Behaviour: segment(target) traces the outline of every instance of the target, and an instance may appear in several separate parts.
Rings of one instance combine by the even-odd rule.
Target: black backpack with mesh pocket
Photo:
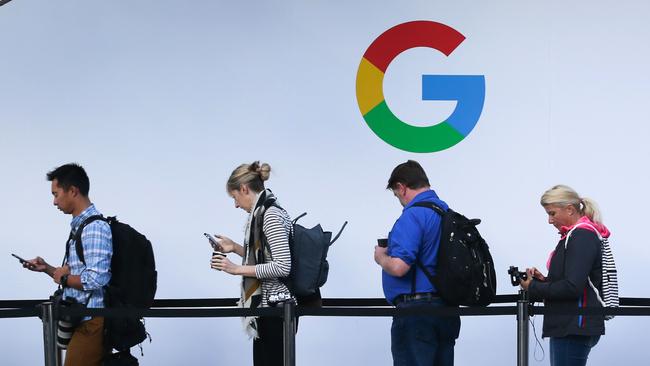
[[[157,272],[155,268],[155,261],[151,242],[144,236],[127,224],[118,221],[116,217],[105,218],[99,214],[88,218],[80,225],[75,234],[75,250],[81,262],[85,264],[81,235],[84,227],[98,219],[108,223],[111,229],[112,237],[113,253],[111,263],[111,278],[109,283],[105,288],[105,295],[104,300],[106,308],[148,308],[152,306],[157,286]],[[114,349],[118,351],[128,351],[131,347],[143,342],[147,336],[142,317],[107,317],[104,324],[105,332],[105,342],[108,349]]]
[[[441,233],[439,249],[437,257],[436,275],[432,276],[417,258],[416,263],[435,287],[444,301],[451,305],[480,306],[487,306],[493,301],[496,295],[496,276],[493,260],[486,242],[481,236],[476,227],[482,221],[478,219],[470,219],[450,209],[446,211],[431,202],[417,202],[410,207],[424,207],[432,209],[441,216]]]

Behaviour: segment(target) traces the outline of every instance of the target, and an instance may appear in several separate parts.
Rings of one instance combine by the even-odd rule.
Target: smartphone
[[[215,250],[218,245],[218,243],[216,239],[213,235],[206,233],[204,233],[204,235],[209,241],[212,246]]]
[[[377,242],[379,247],[386,248],[388,245],[388,239],[386,238],[380,238],[376,240],[378,241]]]
[[[214,250],[217,254],[225,256],[226,255],[222,252],[218,250],[219,245],[216,238],[212,235],[207,233],[204,233],[204,235],[209,241]]]
[[[213,255],[215,254],[221,256],[221,257],[225,257],[227,256],[216,248],[218,248],[218,244],[216,238],[210,234],[206,233],[204,233],[204,235],[209,241],[213,249]]]
[[[23,264],[28,263],[27,260],[24,259],[17,255],[12,253],[11,255],[19,260],[20,263]]]

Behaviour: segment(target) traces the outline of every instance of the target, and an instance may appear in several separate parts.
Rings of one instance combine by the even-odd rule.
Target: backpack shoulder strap
[[[602,241],[604,240],[602,236],[596,228],[590,224],[586,223],[578,223],[568,232],[566,236],[564,246],[566,250],[567,247],[569,238],[574,231],[578,228],[583,227],[587,227],[592,229],[592,230],[597,236],[600,242],[604,242]]]
[[[442,216],[445,212],[442,208],[435,204],[436,203],[425,201],[420,201],[422,202],[417,202],[412,205],[411,207],[424,207],[432,209]]]
[[[422,263],[419,258],[417,259],[416,260],[416,264],[419,269],[423,272],[431,284],[435,286],[435,277],[426,269]],[[415,277],[416,275],[415,272],[413,277],[412,284],[412,292],[415,293]]]
[[[79,226],[76,231],[74,235],[75,245],[75,250],[78,257],[83,264],[86,265],[83,250],[82,242],[81,238],[82,236],[83,230],[86,226],[95,221],[100,220],[107,222],[110,222],[101,215],[93,215],[84,220]],[[67,250],[66,253],[67,256]]]
[[[265,211],[272,206],[282,209],[282,207],[277,204],[277,199],[274,197],[270,198],[267,198],[263,203],[264,209]]]
[[[262,222],[258,224],[258,233],[262,246],[260,252],[261,259],[262,263],[266,263],[266,259],[265,250],[268,250],[270,256],[270,246],[267,239],[263,229],[264,225],[264,218],[268,209],[271,207],[275,207],[284,210],[278,203],[277,205],[277,199],[273,197],[274,198],[266,199],[262,204],[264,212],[259,216],[259,220]]]

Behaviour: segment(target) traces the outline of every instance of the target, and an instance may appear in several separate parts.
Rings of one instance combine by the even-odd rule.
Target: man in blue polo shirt
[[[448,207],[431,188],[426,174],[420,164],[415,161],[410,160],[397,166],[393,171],[387,185],[404,208],[389,234],[387,248],[375,247],[375,260],[382,268],[382,280],[384,293],[387,301],[399,308],[418,307],[441,307],[446,305],[437,294],[436,289],[418,264],[418,261],[432,276],[436,274],[437,256],[441,233],[441,217],[435,211],[425,207],[412,207],[415,202],[432,202],[446,211]],[[455,341],[459,334],[460,326],[460,316],[441,317],[428,315],[394,317],[391,331],[391,350],[395,366],[414,366],[425,365],[446,366],[453,365]]]

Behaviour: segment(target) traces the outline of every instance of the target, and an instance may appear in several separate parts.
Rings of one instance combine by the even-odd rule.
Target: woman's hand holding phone
[[[222,252],[226,253],[230,253],[235,251],[237,245],[234,241],[227,237],[219,235],[215,235],[219,241],[219,245],[222,250]]]
[[[204,233],[204,235],[208,240],[210,244],[215,251],[222,252],[222,249],[218,240],[213,235],[206,233]]]
[[[229,238],[225,236],[221,235],[212,235],[207,233],[203,233],[208,239],[214,250],[218,252],[223,254],[230,253],[234,253],[242,257],[244,256],[244,250],[243,246],[235,242]]]
[[[214,238],[214,245],[213,243],[215,250],[219,251],[223,253],[230,253],[235,251],[236,244],[230,238],[220,235],[216,235],[212,238]]]

